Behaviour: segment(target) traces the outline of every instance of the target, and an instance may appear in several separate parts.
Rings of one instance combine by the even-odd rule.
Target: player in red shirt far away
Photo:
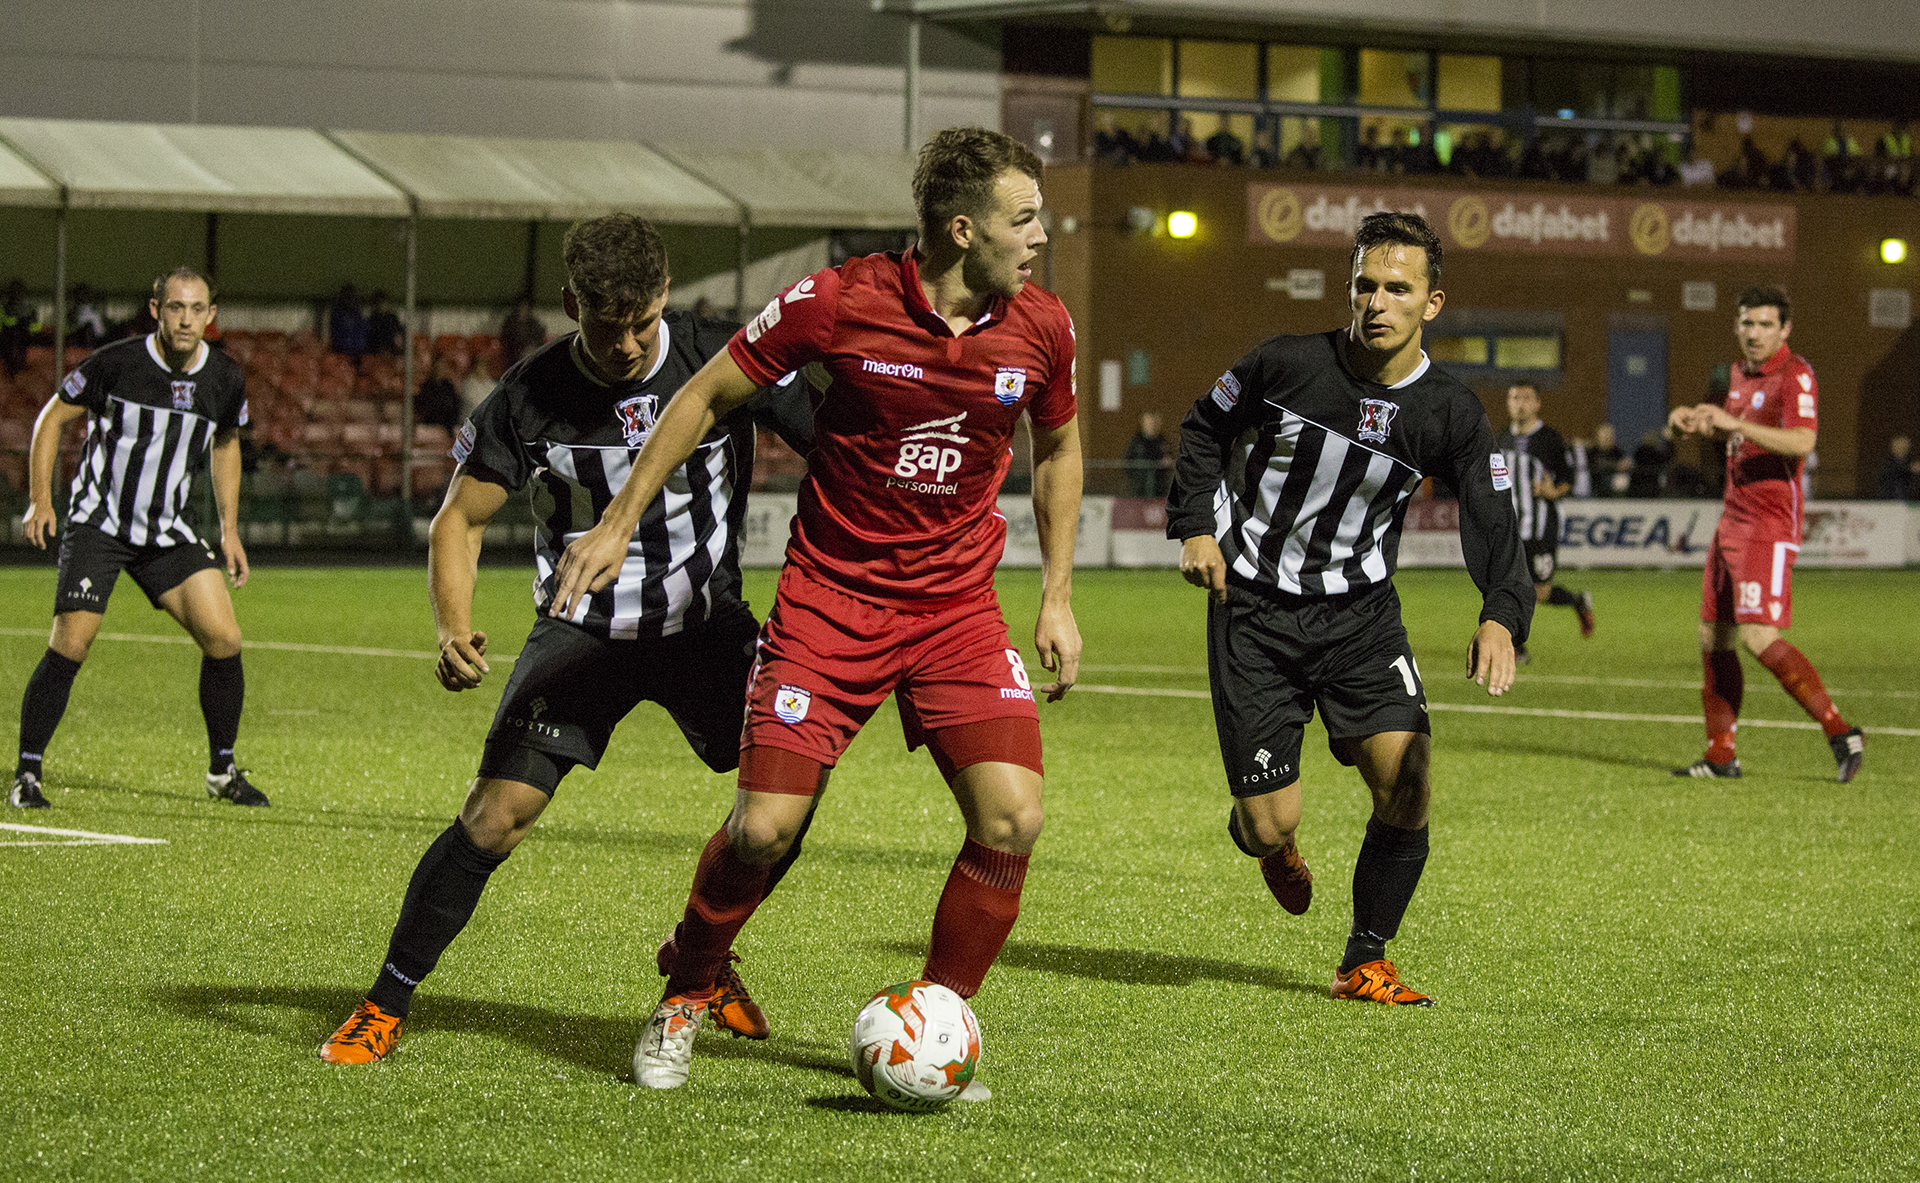
[[[1785,346],[1791,330],[1791,304],[1784,289],[1760,284],[1740,295],[1735,333],[1744,359],[1733,370],[1725,406],[1707,403],[1674,409],[1669,422],[1679,431],[1729,438],[1725,505],[1704,569],[1700,636],[1705,674],[1702,694],[1709,745],[1703,759],[1673,771],[1675,776],[1740,777],[1742,768],[1735,754],[1735,736],[1744,678],[1735,640],[1757,658],[1822,727],[1837,764],[1837,781],[1850,782],[1863,759],[1863,732],[1842,719],[1809,660],[1781,635],[1791,622],[1791,574],[1802,536],[1804,509],[1800,479],[1805,458],[1816,444],[1818,390],[1811,366]]]
[[[830,770],[888,692],[895,694],[910,749],[925,744],[958,801],[967,833],[937,906],[923,977],[972,998],[1015,924],[1029,857],[1042,827],[1042,760],[1035,692],[1056,702],[1075,682],[1082,643],[1070,606],[1072,558],[1082,485],[1071,322],[1058,298],[1029,282],[1042,244],[1040,162],[1027,148],[1000,133],[966,127],[939,132],[921,150],[913,182],[922,238],[911,252],[868,256],[808,276],[777,297],[674,396],[634,463],[633,474],[594,529],[571,543],[559,566],[552,614],[563,615],[614,575],[640,511],[713,423],[769,382],[797,369],[813,387],[815,434],[786,561],[748,685],[738,790],[732,812],[701,854],[685,913],[661,959],[668,985],[635,1050],[635,1078],[644,1088],[683,1085],[716,978],[734,938],[766,894],[767,873],[807,822]],[[1007,527],[995,507],[1020,415],[1031,422],[1034,504],[1045,573],[1034,643],[1054,682],[1034,687],[1007,634],[992,583]],[[977,1079],[962,1096],[982,1100],[989,1094]]]

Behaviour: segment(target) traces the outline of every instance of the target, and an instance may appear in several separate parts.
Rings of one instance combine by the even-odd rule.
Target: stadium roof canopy
[[[330,133],[330,138],[418,199],[421,216],[565,221],[599,216],[621,210],[643,214],[663,223],[734,225],[741,219],[739,203],[682,170],[654,150],[638,143],[511,139],[347,131]]]
[[[844,229],[909,229],[917,223],[910,191],[914,160],[909,153],[781,149],[721,149],[675,145],[660,147],[664,155],[717,188],[735,197],[748,211],[752,225]]]
[[[0,206],[39,206],[50,207],[59,205],[59,188],[30,163],[8,150],[0,143]]]
[[[410,212],[407,196],[317,131],[305,129],[126,123],[0,117],[0,141],[65,190],[66,204],[76,208],[134,209],[405,216]]]

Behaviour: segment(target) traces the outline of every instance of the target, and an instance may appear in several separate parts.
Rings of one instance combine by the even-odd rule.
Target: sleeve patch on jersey
[[[1214,402],[1224,411],[1231,411],[1241,396],[1241,385],[1236,376],[1230,371],[1221,376],[1214,385],[1211,394]]]
[[[1812,376],[1807,373],[1803,372],[1798,375],[1798,381],[1804,391],[1812,391]]]
[[[250,424],[250,415],[249,406],[247,400],[243,399],[239,411],[237,423],[238,426],[246,426]]]
[[[1815,397],[1809,393],[1803,393],[1798,396],[1798,405],[1799,415],[1804,418],[1813,418],[1816,413]]]
[[[77,369],[66,377],[59,392],[66,401],[73,402],[78,400],[86,384],[86,375]]]
[[[781,317],[780,298],[776,297],[746,326],[745,336],[748,343],[755,343],[768,331],[780,322]]]
[[[476,432],[472,421],[468,420],[459,430],[449,451],[449,456],[458,463],[464,463],[471,454],[476,442]]]
[[[1509,491],[1512,487],[1511,475],[1504,454],[1496,451],[1490,454],[1490,464],[1493,488],[1498,491]]]

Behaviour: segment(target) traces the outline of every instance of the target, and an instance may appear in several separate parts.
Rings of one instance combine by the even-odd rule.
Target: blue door
[[[1667,368],[1667,336],[1664,328],[1614,328],[1610,329],[1607,364],[1607,419],[1615,428],[1618,446],[1630,454],[1646,431],[1664,428],[1668,413]]]

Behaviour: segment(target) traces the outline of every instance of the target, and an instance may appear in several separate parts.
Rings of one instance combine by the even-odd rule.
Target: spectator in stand
[[[459,393],[460,409],[460,420],[464,423],[483,400],[493,391],[499,375],[490,371],[491,361],[486,358],[476,355],[461,385]]]
[[[414,400],[414,421],[419,424],[429,424],[454,429],[460,425],[461,393],[454,380],[454,367],[451,357],[441,356],[435,358],[430,376],[421,383]]]
[[[1888,163],[1889,191],[1903,196],[1912,195],[1914,188],[1914,177],[1912,167],[1912,140],[1907,119],[1895,119],[1885,134],[1876,142]]]
[[[1876,482],[1876,495],[1880,500],[1909,501],[1920,499],[1920,462],[1911,457],[1911,439],[1904,434],[1893,437],[1888,443],[1888,452],[1881,465]]]
[[[1819,165],[1813,154],[1797,137],[1789,142],[1784,163],[1788,179],[1787,190],[1809,192],[1818,189]],[[1776,181],[1775,188],[1782,188]]]
[[[336,294],[328,309],[328,335],[329,347],[332,352],[357,359],[368,351],[368,321],[355,285],[345,282]]]
[[[89,285],[79,283],[72,291],[72,307],[67,340],[68,345],[91,349],[106,339],[108,335],[106,322],[96,306],[98,299],[97,295]]]
[[[1586,182],[1595,185],[1612,185],[1621,182],[1620,158],[1617,149],[1610,134],[1601,139],[1599,143],[1592,146],[1587,161]]]
[[[1245,147],[1243,141],[1231,132],[1223,120],[1218,130],[1206,139],[1204,145],[1206,154],[1213,161],[1220,164],[1241,165],[1245,162]]]
[[[1625,493],[1629,483],[1632,460],[1617,445],[1615,430],[1611,424],[1602,422],[1595,430],[1593,442],[1587,449],[1587,463],[1591,478],[1592,495],[1600,497],[1619,496]]]
[[[25,364],[25,356],[35,319],[34,307],[25,295],[25,286],[22,280],[15,278],[8,282],[4,295],[0,300],[0,363],[9,378],[17,376]]]
[[[378,356],[401,356],[405,348],[405,328],[400,317],[390,304],[388,294],[383,290],[376,290],[371,297],[367,333],[367,353]]]
[[[1177,160],[1186,163],[1207,163],[1209,159],[1205,146],[1195,133],[1192,118],[1182,115],[1177,119],[1174,133],[1169,138],[1169,145]]]
[[[1164,498],[1168,490],[1172,461],[1162,429],[1160,416],[1153,412],[1143,412],[1140,418],[1138,430],[1128,443],[1124,456],[1129,488],[1132,496],[1139,498]]]
[[[1388,164],[1388,155],[1379,142],[1379,123],[1369,123],[1362,128],[1360,140],[1355,150],[1354,166],[1360,169],[1378,171],[1384,171]]]
[[[1626,493],[1631,498],[1656,498],[1662,495],[1665,485],[1667,466],[1673,455],[1673,446],[1661,430],[1647,430],[1633,454]]]
[[[1841,121],[1835,120],[1822,148],[1822,162],[1825,189],[1835,192],[1853,192],[1860,187],[1859,169],[1861,154],[1858,142],[1845,128]]]
[[[521,296],[501,325],[500,336],[504,364],[510,367],[529,351],[545,343],[547,338],[544,326],[534,313],[530,296]]]
[[[1118,126],[1114,114],[1110,111],[1102,111],[1100,115],[1100,125],[1094,135],[1094,155],[1097,162],[1109,164],[1127,164],[1141,157],[1141,146],[1134,136],[1124,128]]]

